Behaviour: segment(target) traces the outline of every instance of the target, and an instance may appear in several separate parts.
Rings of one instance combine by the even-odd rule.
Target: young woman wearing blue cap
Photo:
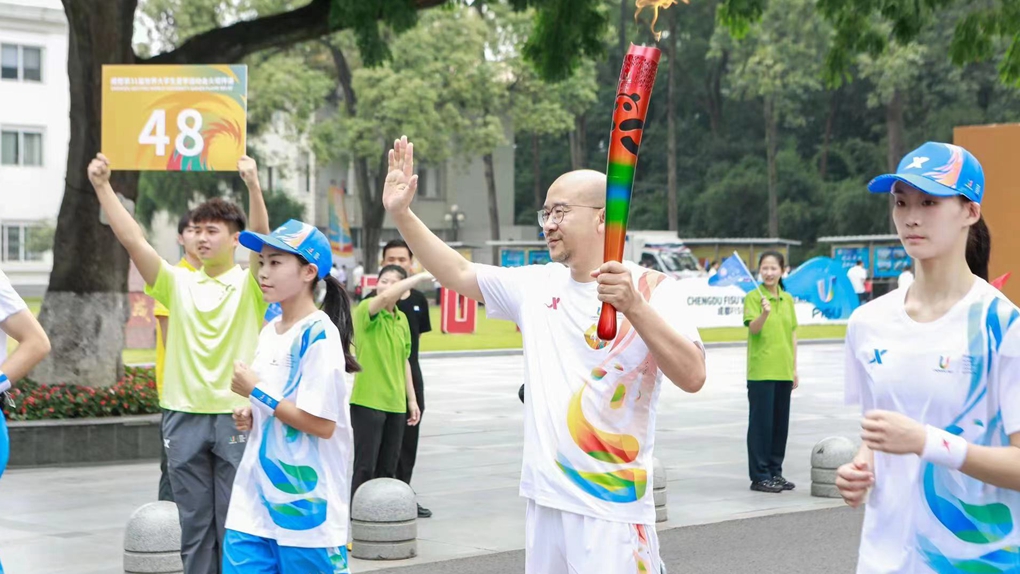
[[[332,257],[328,240],[317,228],[292,219],[268,236],[245,231],[239,238],[242,245],[258,253],[261,264],[258,279],[266,301],[280,303],[281,313],[263,328],[251,368],[237,361],[231,390],[251,400],[251,406],[234,410],[234,417],[238,430],[250,431],[241,464],[237,470],[226,523],[222,571],[226,574],[264,574],[349,573],[347,554],[350,488],[348,474],[353,448],[345,373],[361,369],[350,351],[353,332],[350,304],[344,288],[329,274]],[[322,310],[317,309],[313,293],[318,282],[325,281],[326,294]]]
[[[986,281],[990,240],[980,212],[985,180],[979,162],[962,147],[929,142],[904,157],[896,173],[877,177],[868,186],[873,193],[892,193],[895,203],[893,214],[898,235],[915,264],[915,282],[907,289],[898,289],[859,308],[849,321],[846,343],[846,393],[848,402],[860,403],[864,410],[862,445],[854,460],[837,471],[837,485],[845,501],[854,508],[867,500],[857,573],[1020,573],[1020,427],[1020,311]]]

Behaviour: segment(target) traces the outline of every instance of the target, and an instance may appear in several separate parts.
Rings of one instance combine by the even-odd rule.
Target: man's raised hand
[[[238,170],[240,176],[247,186],[258,185],[258,176],[257,165],[254,159],[246,155],[238,159]]]
[[[109,183],[110,175],[111,172],[108,159],[102,154],[97,154],[96,158],[91,161],[87,169],[89,179],[93,186],[97,189],[103,185]]]
[[[408,210],[417,189],[418,176],[413,174],[413,144],[408,142],[406,136],[402,136],[399,140],[395,140],[394,147],[388,154],[388,171],[385,181],[383,192],[383,205],[387,212],[398,213]]]

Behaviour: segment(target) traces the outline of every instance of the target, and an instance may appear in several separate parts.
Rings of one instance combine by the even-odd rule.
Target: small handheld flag
[[[738,254],[735,252],[731,256],[726,258],[719,267],[716,274],[708,279],[708,285],[717,287],[738,286],[746,292],[756,289],[763,295],[755,279]]]

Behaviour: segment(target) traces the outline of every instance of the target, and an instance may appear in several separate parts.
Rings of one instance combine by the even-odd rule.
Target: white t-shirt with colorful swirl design
[[[898,289],[856,310],[848,325],[845,385],[848,404],[861,404],[865,412],[874,409],[894,411],[962,436],[970,443],[998,447],[1009,444],[1009,435],[1020,432],[1020,313],[1000,292],[978,278],[969,293],[938,320],[924,324],[913,321],[903,309],[907,289]],[[989,572],[1020,573],[1020,492],[989,486],[958,471],[924,462],[918,456],[875,453],[876,483],[867,502],[857,573],[861,574]]]
[[[595,282],[574,282],[567,267],[557,263],[511,268],[475,265],[488,317],[515,321],[523,333],[525,369],[525,438],[520,494],[540,505],[595,518],[635,524],[654,524],[655,516],[652,494],[652,463],[656,407],[663,375],[645,344],[622,314],[618,314],[618,335],[612,342],[600,341],[595,333],[601,308]],[[628,263],[637,288],[655,309],[676,331],[700,345],[699,333],[686,314],[687,303],[676,282],[663,274]]]
[[[337,328],[322,311],[316,311],[281,334],[277,333],[278,318],[266,325],[261,332],[252,368],[260,379],[259,386],[273,395],[293,402],[299,409],[315,416],[337,422],[332,438],[325,439],[298,431],[259,409],[253,409],[253,425],[233,486],[226,524],[227,529],[275,540],[279,545],[309,548],[333,548],[346,545],[349,516],[350,484],[349,466],[353,452],[352,429],[349,420],[349,394],[345,379],[345,365],[341,339]]]

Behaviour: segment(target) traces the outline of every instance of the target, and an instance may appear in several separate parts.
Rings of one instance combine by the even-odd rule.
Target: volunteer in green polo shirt
[[[784,290],[782,279],[785,261],[781,253],[769,251],[759,258],[759,271],[762,281],[761,288],[748,293],[744,301],[744,324],[749,327],[747,365],[749,412],[747,444],[751,490],[774,493],[792,489],[796,486],[782,476],[782,466],[785,455],[789,424],[791,393],[798,385],[796,364],[797,326],[793,297]]]
[[[425,273],[408,278],[406,270],[396,265],[388,265],[380,271],[375,295],[360,302],[353,312],[355,354],[362,369],[356,375],[350,403],[355,455],[351,492],[352,497],[363,483],[376,478],[391,478],[395,477],[405,427],[418,424],[420,417],[409,361],[411,350],[411,333],[406,315],[395,307],[405,293],[429,275]]]

